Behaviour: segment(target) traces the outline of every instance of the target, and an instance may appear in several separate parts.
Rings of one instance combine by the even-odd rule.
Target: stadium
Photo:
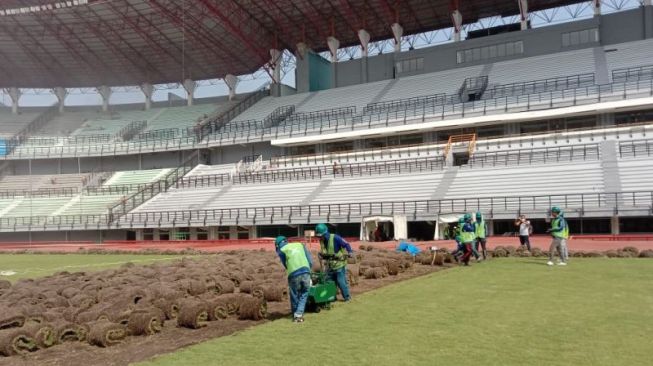
[[[647,364],[646,335],[653,331],[650,309],[653,247],[653,9],[650,0],[478,0],[7,0],[0,2],[0,356],[0,365],[257,364],[434,364]],[[326,338],[343,338],[343,349],[326,356],[312,349]],[[308,299],[300,300],[295,275],[311,277]],[[297,302],[307,301],[306,324],[302,315]]]

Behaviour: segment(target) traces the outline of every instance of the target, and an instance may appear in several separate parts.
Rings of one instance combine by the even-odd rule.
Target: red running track
[[[0,251],[19,251],[23,250],[68,252],[72,253],[82,249],[95,249],[125,251],[144,251],[150,249],[180,251],[187,249],[193,249],[206,252],[247,249],[252,250],[272,250],[274,247],[272,238],[264,238],[248,240],[193,241],[163,241],[159,242],[147,241],[109,241],[100,244],[91,242],[42,242],[26,243],[22,242],[10,243],[0,243]],[[568,246],[571,251],[581,250],[585,251],[617,249],[627,246],[633,246],[641,250],[648,249],[653,249],[653,236],[636,235],[626,236],[606,236],[574,236],[568,242]],[[499,246],[519,246],[519,239],[515,237],[490,237],[487,242],[490,249]],[[354,250],[358,250],[361,244],[370,245],[381,248],[394,249],[398,242],[393,241],[378,243],[361,242],[351,238],[350,242]],[[416,242],[415,244],[424,249],[432,246],[451,249],[455,247],[454,241],[441,240],[437,241]],[[547,250],[551,240],[549,236],[532,236],[531,246]],[[314,240],[309,245],[311,249],[318,249],[318,243]]]

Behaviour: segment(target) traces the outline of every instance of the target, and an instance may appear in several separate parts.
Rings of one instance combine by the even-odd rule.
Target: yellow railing
[[[449,137],[448,142],[445,148],[444,153],[445,157],[448,156],[449,151],[451,150],[454,144],[459,144],[468,143],[468,151],[470,158],[475,150],[476,140],[476,134],[462,134],[460,135],[453,135]]]

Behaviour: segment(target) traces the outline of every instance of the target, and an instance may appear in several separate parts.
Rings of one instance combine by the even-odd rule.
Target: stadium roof
[[[313,50],[327,50],[326,37],[333,35],[340,40],[341,47],[359,44],[357,32],[361,27],[369,31],[372,41],[394,38],[389,24],[397,22],[402,25],[405,35],[451,27],[451,11],[457,0],[3,0],[0,4],[0,87],[14,87],[29,88],[115,86],[179,82],[186,78],[198,80],[220,78],[229,73],[239,75],[253,73],[270,60],[270,48],[294,50],[297,43],[303,41]],[[458,0],[464,23],[470,23],[489,16],[519,14],[518,0]],[[533,11],[581,2],[570,0],[529,0],[529,9]]]

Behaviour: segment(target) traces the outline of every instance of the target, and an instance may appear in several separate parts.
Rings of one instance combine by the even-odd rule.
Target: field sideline
[[[61,271],[75,272],[84,271],[97,271],[120,266],[121,265],[130,262],[137,264],[144,264],[181,258],[183,256],[167,255],[105,254],[100,255],[96,254],[0,254],[0,271],[11,271],[16,273],[10,276],[2,275],[0,279],[5,279],[13,282],[21,278],[31,278],[45,276]]]
[[[653,332],[653,313],[645,310],[653,306],[653,261],[642,259],[573,259],[569,267],[546,267],[544,259],[509,259],[494,260],[467,268],[457,268],[396,284],[358,296],[351,304],[339,306],[332,311],[308,315],[305,324],[294,324],[284,319],[250,329],[239,334],[210,341],[137,365],[141,366],[204,365],[304,365],[309,364],[332,365],[540,365],[642,365],[650,363],[650,336]]]

